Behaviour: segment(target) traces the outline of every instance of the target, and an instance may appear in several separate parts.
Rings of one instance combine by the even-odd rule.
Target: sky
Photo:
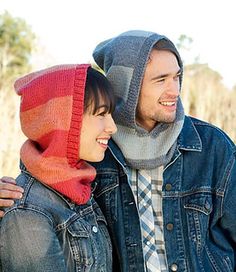
[[[22,18],[31,26],[33,31],[38,36],[38,44],[44,53],[44,57],[39,58],[35,57],[33,61],[38,68],[43,68],[47,66],[62,63],[80,63],[92,61],[92,51],[98,43],[104,40],[115,36],[127,30],[139,29],[151,31],[166,35],[169,38],[176,44],[180,35],[184,34],[192,39],[191,50],[180,52],[185,63],[191,63],[197,56],[200,63],[207,63],[213,70],[217,71],[222,75],[224,84],[229,88],[236,85],[236,37],[235,32],[236,20],[234,0],[160,0],[121,0],[117,1],[107,0],[37,0],[0,0],[0,15],[5,11],[9,11],[12,16]]]

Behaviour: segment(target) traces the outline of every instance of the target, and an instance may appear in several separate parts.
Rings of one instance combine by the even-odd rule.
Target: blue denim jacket
[[[168,267],[168,271],[195,272],[229,272],[236,271],[236,150],[235,146],[225,133],[211,125],[193,118],[186,117],[183,129],[178,139],[177,148],[171,162],[164,167],[163,196],[164,237]],[[144,264],[139,216],[131,189],[128,181],[125,161],[120,151],[113,141],[110,147],[103,162],[95,164],[97,169],[96,187],[94,191],[95,198],[106,216],[116,255],[117,269],[114,271],[133,272],[144,272]]]
[[[2,271],[26,272],[39,271],[47,272],[54,271],[58,272],[81,271],[99,271],[108,272],[112,271],[112,248],[104,216],[93,198],[85,205],[76,205],[52,189],[35,180],[26,170],[23,165],[22,173],[17,179],[17,184],[24,188],[24,194],[22,199],[17,201],[14,206],[8,209],[1,223],[1,236],[0,243],[1,249]]]

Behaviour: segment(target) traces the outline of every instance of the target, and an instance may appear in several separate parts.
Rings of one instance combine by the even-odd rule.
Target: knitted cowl
[[[115,94],[119,100],[115,111],[113,117],[116,123],[118,130],[113,138],[124,154],[127,164],[132,167],[138,169],[152,169],[161,165],[165,165],[171,160],[176,146],[177,138],[182,128],[184,120],[184,110],[180,99],[178,100],[176,116],[176,120],[172,124],[158,123],[150,133],[137,124],[135,118],[139,95],[143,78],[150,54],[155,44],[157,49],[164,50],[168,50],[175,54],[181,70],[183,65],[179,54],[173,43],[165,36],[150,32],[139,30],[134,30],[125,32],[114,38],[107,40],[98,44],[93,53],[94,58],[99,67],[105,71],[107,77],[113,86]],[[182,83],[182,77],[179,82]]]
[[[43,183],[54,189],[78,204],[84,204],[89,200],[91,193],[91,182],[95,178],[96,172],[94,168],[84,161],[79,159],[79,151],[80,135],[82,123],[85,86],[86,81],[87,71],[90,65],[85,64],[83,65],[59,65],[26,75],[15,82],[15,90],[17,94],[21,96],[20,117],[22,131],[28,138],[21,148],[20,155],[22,161],[31,175]]]

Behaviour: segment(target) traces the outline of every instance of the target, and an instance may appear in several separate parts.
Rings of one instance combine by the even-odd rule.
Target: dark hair
[[[87,72],[86,85],[85,89],[84,102],[84,112],[85,112],[90,109],[92,114],[95,114],[98,110],[101,105],[101,104],[105,105],[105,113],[113,113],[113,112],[115,108],[115,98],[111,83],[108,80],[102,73],[90,67]]]

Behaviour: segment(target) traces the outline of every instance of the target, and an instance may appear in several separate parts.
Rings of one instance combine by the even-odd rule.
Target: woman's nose
[[[107,117],[107,122],[106,126],[105,131],[110,134],[113,134],[117,132],[117,127],[110,113]]]

